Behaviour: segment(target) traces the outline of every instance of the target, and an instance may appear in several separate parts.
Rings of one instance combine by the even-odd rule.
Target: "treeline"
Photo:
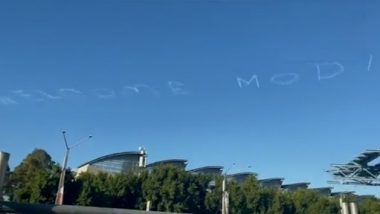
[[[151,205],[151,210],[177,212],[200,213],[220,213],[222,197],[221,186],[223,177],[213,177],[202,175],[194,175],[172,166],[162,166],[154,169],[149,173],[145,171],[141,171],[125,175],[90,174],[84,173],[75,178],[73,173],[68,169],[66,176],[64,204],[76,205],[137,209],[145,210],[148,200]],[[233,181],[229,182],[227,186],[230,198],[230,214],[245,214],[254,213],[267,214],[340,214],[339,202],[337,198],[325,197],[310,190],[302,190],[291,193],[274,189],[262,188],[254,176],[245,180],[244,184],[239,184]],[[23,160],[21,164],[17,166],[11,174],[6,184],[6,195],[10,197],[11,201],[27,203],[35,203],[54,204],[60,172],[60,168],[44,150],[36,149]],[[380,214],[380,202],[374,198],[364,200],[359,207],[361,214]]]

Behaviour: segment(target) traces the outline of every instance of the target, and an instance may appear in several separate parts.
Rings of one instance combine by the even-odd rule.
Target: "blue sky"
[[[1,1],[0,6],[0,149],[11,153],[10,163],[13,168],[36,147],[46,149],[56,161],[61,162],[63,158],[63,140],[60,132],[66,129],[70,144],[89,134],[94,136],[93,140],[76,148],[71,153],[69,164],[73,168],[86,161],[108,153],[135,150],[141,145],[147,149],[150,161],[172,158],[183,158],[189,160],[189,168],[211,165],[229,166],[236,163],[231,172],[253,170],[259,174],[259,178],[284,177],[287,183],[302,181],[311,182],[313,187],[326,186],[326,181],[332,179],[325,172],[331,163],[347,162],[366,149],[379,148],[380,132],[379,68],[380,32],[378,26],[380,15],[376,9],[380,6],[377,1],[256,1]],[[375,188],[352,186],[336,186],[336,190],[353,190],[363,194],[376,193]]]

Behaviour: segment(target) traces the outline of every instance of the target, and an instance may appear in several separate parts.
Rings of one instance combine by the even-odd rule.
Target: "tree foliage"
[[[11,198],[13,200],[17,202],[38,203],[53,203],[54,201],[56,189],[56,183],[58,182],[60,170],[58,166],[52,161],[50,156],[44,150],[40,149],[35,149],[32,153],[28,154],[26,158],[15,169],[11,174],[8,182],[7,183],[7,193]]]
[[[70,198],[74,198],[73,204],[88,206],[95,206],[108,207],[123,208],[136,209],[139,207],[139,203],[141,203],[141,180],[136,176],[116,175],[98,174],[96,175],[88,173],[82,173],[78,178],[75,183],[80,191],[77,192],[77,196],[73,196]],[[69,205],[68,200],[66,197],[65,202]]]
[[[374,198],[369,198],[365,199],[360,203],[359,208],[361,214],[376,214],[380,213],[380,201],[378,199]]]
[[[143,196],[146,200],[151,202],[151,206],[153,210],[177,212],[195,212],[200,213],[205,210],[204,199],[206,195],[208,183],[209,183],[210,179],[204,176],[195,176],[183,170],[173,166],[160,166],[153,169],[142,185]]]

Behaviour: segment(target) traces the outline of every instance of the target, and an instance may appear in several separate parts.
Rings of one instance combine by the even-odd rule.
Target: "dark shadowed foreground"
[[[0,213],[10,213],[29,214],[33,213],[54,214],[83,214],[87,213],[98,214],[147,214],[151,213],[154,214],[164,214],[169,212],[153,212],[139,211],[126,209],[104,208],[95,207],[73,206],[69,205],[57,206],[53,205],[31,204],[25,204],[10,202],[0,202]]]

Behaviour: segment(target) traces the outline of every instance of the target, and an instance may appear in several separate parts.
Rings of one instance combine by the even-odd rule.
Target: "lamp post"
[[[227,190],[227,183],[228,183],[227,179],[228,173],[232,167],[236,166],[235,162],[234,164],[233,162],[232,165],[224,172],[222,184],[222,208],[221,213],[224,214],[229,214],[229,194]],[[250,164],[247,168],[251,168]]]
[[[59,181],[58,188],[56,196],[55,203],[57,205],[63,205],[64,191],[65,176],[66,172],[67,165],[69,154],[71,149],[78,146],[83,143],[82,140],[87,139],[87,138],[80,140],[75,144],[71,146],[68,145],[66,137],[66,132],[64,131],[62,131],[63,136],[65,144],[66,149],[63,163]],[[90,139],[93,137],[91,135],[87,137]]]
[[[227,174],[225,173],[223,177],[222,188],[222,214],[228,214],[229,212],[229,194],[226,188],[227,180]]]
[[[237,164],[233,163],[232,164],[225,172],[224,172],[222,184],[222,208],[221,213],[224,214],[228,214],[229,212],[229,194],[227,190],[227,174],[230,170],[230,169]]]

